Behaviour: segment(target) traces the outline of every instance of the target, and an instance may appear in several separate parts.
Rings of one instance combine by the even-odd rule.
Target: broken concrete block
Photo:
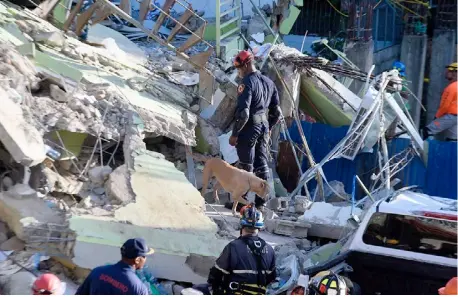
[[[272,210],[277,211],[275,210],[283,211],[289,208],[289,198],[287,197],[277,197],[270,199],[267,203],[267,207]]]
[[[130,179],[128,169],[125,164],[115,169],[110,175],[108,179],[105,184],[105,191],[108,197],[108,198],[112,200],[114,204],[123,204],[131,202],[135,200],[135,195],[132,190],[130,184]]]
[[[61,175],[49,168],[45,167],[42,171],[46,178],[51,191],[53,191],[70,194],[74,195],[79,194],[83,189],[85,184],[82,182],[62,177]]]
[[[295,223],[294,231],[293,229],[292,237],[299,238],[306,238],[308,234],[308,230],[311,228],[311,224],[310,224],[303,222],[298,221],[293,223]]]
[[[2,98],[2,107],[0,111],[0,141],[8,151],[16,162],[20,163],[25,166],[33,166],[42,162],[46,158],[45,149],[42,136],[35,127],[25,121],[20,105],[14,103],[0,87],[0,98]]]
[[[31,289],[35,280],[36,280],[36,276],[30,272],[26,271],[20,271],[10,276],[8,282],[2,288],[2,295],[29,295],[32,293]]]
[[[21,240],[17,237],[15,236],[0,244],[0,250],[5,251],[12,251],[10,250],[16,251],[20,251],[24,249],[25,248],[25,244],[24,241]]]
[[[50,97],[56,101],[59,102],[63,103],[68,101],[67,93],[58,86],[54,84],[50,84]]]
[[[112,167],[106,166],[99,166],[93,168],[89,170],[88,175],[90,180],[92,184],[102,186],[108,178],[109,176],[113,171]]]
[[[303,214],[312,204],[312,203],[307,197],[303,196],[296,196],[294,200],[294,203],[295,213],[298,213]]]
[[[44,43],[50,46],[62,48],[65,44],[65,37],[62,31],[56,31],[52,32],[42,32],[37,34],[33,37],[36,42],[39,42]]]
[[[270,199],[267,203],[267,207],[272,210],[278,210],[280,207],[280,198],[278,197],[277,197]]]
[[[293,234],[295,226],[295,222],[284,220],[275,219],[271,220],[266,220],[266,228],[269,232],[281,235],[290,236]]]
[[[35,198],[25,199],[17,199],[8,195],[9,194],[4,192],[0,194],[0,217],[16,235],[20,240],[26,240],[27,238],[28,227],[36,224],[42,222],[58,224],[63,224],[63,218],[58,211],[50,208],[44,200]]]

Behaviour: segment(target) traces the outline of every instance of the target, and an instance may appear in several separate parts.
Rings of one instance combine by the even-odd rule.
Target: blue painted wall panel
[[[443,142],[434,140],[429,142],[428,163],[428,167],[426,172],[425,187],[425,192],[431,195],[452,198],[457,199],[457,142]]]
[[[416,157],[400,172],[396,175],[401,181],[401,186],[407,186],[416,185],[422,188],[426,194],[450,198],[457,199],[457,143],[449,142],[431,141],[429,148],[428,166],[426,166],[420,158]],[[324,165],[323,170],[328,181],[336,180],[341,181],[344,185],[347,193],[351,193],[353,176],[357,174],[367,186],[371,184],[370,178],[375,168],[378,168],[378,164],[377,147],[374,147],[374,153],[362,153],[357,156],[353,162],[345,159],[335,159],[330,161]],[[310,147],[316,163],[320,162],[342,138],[346,135],[349,127],[344,127],[334,128],[330,126],[322,124],[313,124],[302,121],[302,127]],[[390,157],[406,149],[410,143],[409,139],[399,138],[387,143]],[[302,143],[297,127],[294,123],[289,129],[292,140],[297,143]],[[313,191],[316,186],[316,182],[314,180],[308,183],[310,191]],[[308,167],[308,163],[306,158],[303,159],[302,170],[305,171]],[[364,194],[360,188],[357,195],[360,199]]]

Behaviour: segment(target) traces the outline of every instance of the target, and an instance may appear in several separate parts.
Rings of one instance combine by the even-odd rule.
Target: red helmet
[[[240,51],[238,55],[235,57],[234,62],[234,66],[237,68],[241,67],[247,64],[248,63],[252,62],[254,58],[252,53],[250,51],[244,50],[242,51]]]
[[[439,295],[457,295],[457,288],[458,286],[457,281],[457,277],[455,277],[448,281],[448,282],[445,287],[440,288],[439,291]]]
[[[47,273],[38,277],[33,284],[32,288],[33,294],[34,295],[54,295],[61,294],[61,292],[58,292],[61,287],[61,283],[58,277],[52,274],[48,273]]]

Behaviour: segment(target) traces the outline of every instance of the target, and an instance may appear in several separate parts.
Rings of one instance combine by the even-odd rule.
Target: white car
[[[457,275],[457,200],[434,197],[409,191],[398,191],[388,197],[374,203],[366,212],[357,230],[344,245],[340,254],[345,254],[345,262],[353,268],[348,277],[359,285],[363,294],[404,294],[415,295],[432,294],[437,295],[438,289],[446,284],[448,280]]]

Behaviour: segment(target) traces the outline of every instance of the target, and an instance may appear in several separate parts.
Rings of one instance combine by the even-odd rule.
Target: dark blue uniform
[[[257,236],[249,236],[242,236],[231,242],[226,246],[210,271],[208,282],[213,287],[213,294],[228,294],[261,295],[266,293],[266,286],[275,280],[276,276],[275,258],[274,249],[263,240]]]
[[[254,171],[255,175],[267,181],[269,172],[268,163],[268,142],[269,132],[278,121],[281,115],[279,104],[279,98],[277,89],[272,80],[257,71],[245,76],[238,88],[238,102],[235,116],[236,122],[233,129],[232,135],[238,137],[238,141],[236,147],[239,159],[239,167],[250,172]]]
[[[76,295],[148,295],[149,293],[148,289],[137,276],[133,268],[121,261],[113,265],[109,265],[95,268],[92,271],[83,283],[77,290]]]

